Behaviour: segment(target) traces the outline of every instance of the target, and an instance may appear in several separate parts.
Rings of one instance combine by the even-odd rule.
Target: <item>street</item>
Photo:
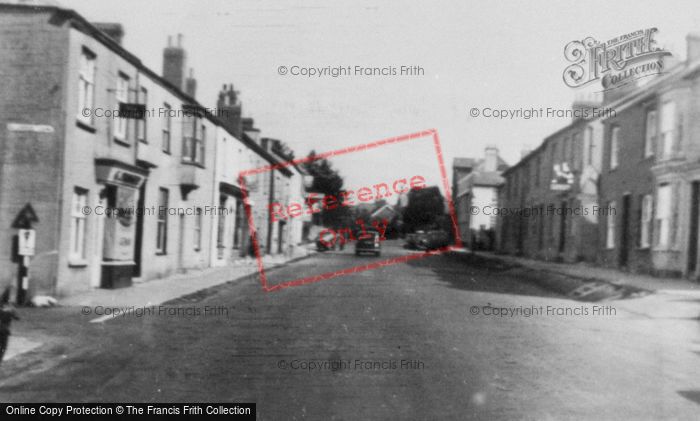
[[[634,299],[585,304],[564,298],[517,278],[509,268],[458,254],[434,256],[270,293],[262,292],[256,276],[223,285],[207,293],[185,299],[152,314],[130,314],[100,323],[90,323],[77,306],[21,310],[22,323],[35,324],[38,333],[47,337],[47,345],[9,361],[0,368],[0,398],[6,402],[34,401],[103,402],[256,402],[259,419],[694,419],[700,409],[700,332],[698,319],[652,318],[634,311]],[[397,240],[384,244],[382,257],[354,256],[352,248],[318,254],[267,273],[271,284],[407,254]]]

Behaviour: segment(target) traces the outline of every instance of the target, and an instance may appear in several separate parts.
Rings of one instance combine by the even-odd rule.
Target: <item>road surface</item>
[[[625,309],[624,302],[584,303],[568,300],[519,279],[499,265],[455,254],[431,257],[270,293],[262,293],[256,278],[228,284],[192,300],[182,300],[162,314],[129,315],[93,325],[74,307],[35,311],[34,322],[60,339],[1,368],[0,393],[1,401],[148,402],[257,402],[258,419],[336,420],[357,419],[696,419],[700,409],[700,353],[692,350],[700,344],[698,320],[651,318]],[[388,242],[381,257],[355,257],[351,250],[322,253],[268,273],[271,284],[405,254],[397,242]]]

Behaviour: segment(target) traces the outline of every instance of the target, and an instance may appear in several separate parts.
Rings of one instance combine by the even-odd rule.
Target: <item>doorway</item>
[[[566,249],[566,240],[567,230],[566,232],[567,224],[567,201],[562,201],[561,204],[561,212],[559,232],[559,238],[558,251],[560,255],[564,253]]]
[[[698,245],[699,235],[698,230],[700,227],[699,219],[700,215],[700,181],[694,181],[692,184],[690,218],[690,226],[688,254],[687,273],[692,276],[696,272],[698,256]]]
[[[622,202],[622,209],[620,233],[620,245],[618,265],[623,268],[626,268],[628,264],[629,252],[629,222],[630,218],[631,196],[630,194],[624,194]]]

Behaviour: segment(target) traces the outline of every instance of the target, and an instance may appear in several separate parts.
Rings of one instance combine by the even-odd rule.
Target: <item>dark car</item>
[[[368,253],[372,253],[376,255],[376,256],[380,256],[381,252],[380,234],[376,231],[369,230],[364,232],[359,233],[357,240],[355,244],[355,254],[359,255],[364,252]]]
[[[419,248],[427,250],[434,250],[439,249],[445,247],[449,245],[449,237],[448,233],[442,230],[430,230],[421,238],[419,244]]]
[[[411,249],[417,249],[422,239],[425,235],[425,231],[421,230],[419,230],[414,233],[410,233],[406,235],[406,242],[405,247]]]
[[[336,249],[335,244],[336,240],[334,234],[327,231],[320,234],[318,239],[316,240],[316,244],[317,250],[322,252],[324,251]]]

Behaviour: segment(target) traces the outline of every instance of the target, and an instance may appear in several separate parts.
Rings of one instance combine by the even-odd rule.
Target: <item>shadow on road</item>
[[[470,254],[460,254],[446,253],[406,262],[410,266],[431,269],[447,287],[462,290],[547,297],[565,297],[564,295],[544,288],[525,277],[518,276],[518,272],[522,268],[501,261],[497,261]]]

